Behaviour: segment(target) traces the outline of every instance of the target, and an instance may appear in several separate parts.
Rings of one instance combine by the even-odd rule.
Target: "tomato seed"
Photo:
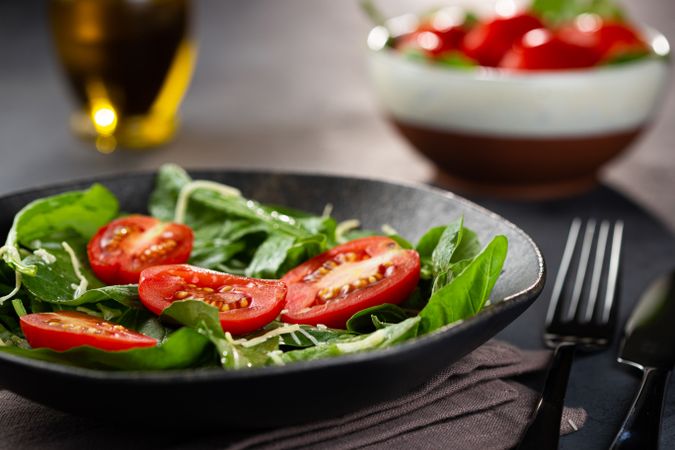
[[[178,291],[174,293],[174,298],[178,300],[182,300],[186,298],[190,295],[187,291]]]

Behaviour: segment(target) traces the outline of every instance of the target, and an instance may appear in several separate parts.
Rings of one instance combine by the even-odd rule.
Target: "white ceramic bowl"
[[[521,72],[490,68],[468,70],[454,69],[409,59],[382,44],[387,35],[383,28],[375,27],[369,35],[369,68],[374,87],[382,106],[393,122],[418,150],[435,162],[461,187],[508,195],[545,196],[567,194],[593,185],[599,167],[625,149],[655,116],[666,85],[669,69],[667,58],[670,52],[667,38],[654,30],[645,29],[655,56],[619,65],[567,71]],[[411,20],[405,16],[391,21],[388,26],[398,35],[410,31]]]

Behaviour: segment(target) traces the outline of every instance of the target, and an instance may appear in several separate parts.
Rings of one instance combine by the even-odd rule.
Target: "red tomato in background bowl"
[[[650,50],[648,45],[638,31],[628,24],[614,21],[605,21],[595,14],[583,14],[570,24],[561,28],[558,33],[560,37],[568,42],[593,48],[599,61],[611,61],[622,57],[647,54]]]
[[[281,279],[288,287],[286,312],[282,313],[282,321],[314,325],[321,324],[336,328],[344,328],[346,321],[355,313],[366,308],[385,303],[397,304],[407,299],[418,283],[420,271],[420,262],[418,253],[413,250],[404,250],[392,239],[385,237],[370,237],[354,240],[336,247],[307,261],[289,272]]]
[[[484,66],[494,67],[498,66],[504,56],[518,40],[531,30],[540,28],[544,26],[540,19],[528,13],[521,13],[508,17],[499,17],[478,25],[469,32],[464,39],[463,46],[464,53]]]
[[[504,57],[499,66],[507,69],[536,71],[541,70],[559,70],[584,68],[594,66],[599,60],[597,53],[592,47],[575,44],[562,39],[557,35],[547,29],[541,28],[527,32],[521,39]]]

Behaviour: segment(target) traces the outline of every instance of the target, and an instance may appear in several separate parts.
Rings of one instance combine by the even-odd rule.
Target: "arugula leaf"
[[[360,335],[347,340],[337,342],[319,343],[319,345],[299,350],[295,350],[283,353],[280,357],[283,363],[312,360],[349,354],[358,352],[367,351],[390,346],[402,341],[415,337],[418,333],[418,326],[421,319],[419,316],[410,318],[396,324],[388,325],[369,334]]]
[[[384,327],[384,324],[392,324],[401,322],[405,320],[410,316],[399,306],[392,304],[384,303],[386,304],[377,305],[360,311],[354,314],[346,323],[346,327],[349,331],[361,334],[369,333]]]
[[[481,310],[488,298],[496,281],[500,274],[506,255],[508,246],[506,237],[499,235],[494,238],[476,258],[471,261],[461,273],[456,276],[446,285],[435,292],[419,315],[421,319],[420,329],[421,333],[428,333],[451,323],[471,317]]]
[[[33,359],[68,365],[97,369],[120,370],[157,370],[180,369],[202,366],[205,358],[212,354],[212,346],[208,339],[190,328],[182,328],[170,335],[164,343],[155,347],[139,348],[121,351],[106,351],[86,346],[74,348],[63,352],[59,352],[44,348],[32,349],[11,345],[11,337],[7,337],[1,326],[0,337],[6,345],[0,347],[0,352],[21,356]]]

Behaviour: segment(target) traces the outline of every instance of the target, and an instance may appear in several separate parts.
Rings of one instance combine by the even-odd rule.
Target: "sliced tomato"
[[[137,283],[142,270],[155,265],[184,263],[189,259],[193,242],[193,232],[188,226],[174,223],[164,223],[155,218],[141,215],[131,215],[113,221],[100,229],[90,241],[87,248],[89,261],[93,271],[99,279],[108,284],[120,284]]]
[[[543,28],[530,31],[505,55],[499,67],[520,70],[559,70],[591,67],[598,62],[597,54],[592,48],[568,42],[549,31]]]
[[[237,276],[183,264],[158,266],[145,269],[141,274],[139,285],[139,295],[143,304],[151,311],[158,315],[174,301],[190,299],[203,301],[219,309],[219,319],[224,331],[228,331],[234,334],[241,334],[257,330],[274,320],[284,307],[287,290],[285,284],[277,280],[266,280]]]
[[[20,318],[20,325],[29,344],[34,348],[48,348],[58,351],[62,351],[81,346],[88,346],[110,351],[123,350],[140,347],[152,347],[157,345],[156,339],[144,335],[120,325],[92,316],[78,312],[60,311],[61,312],[37,313],[25,315]]]
[[[540,19],[530,14],[522,13],[508,17],[499,17],[487,22],[482,23],[472,29],[466,36],[463,43],[464,51],[467,56],[476,60],[483,66],[496,67],[514,44],[530,30],[540,28],[544,26]]]
[[[369,237],[348,242],[311,259],[289,272],[281,279],[288,287],[286,312],[282,314],[282,321],[315,325],[322,324],[336,328],[343,328],[347,320],[355,313],[366,308],[385,303],[397,304],[405,300],[416,287],[419,279],[420,269],[420,262],[418,253],[412,250],[404,250],[392,239],[385,237]]]

